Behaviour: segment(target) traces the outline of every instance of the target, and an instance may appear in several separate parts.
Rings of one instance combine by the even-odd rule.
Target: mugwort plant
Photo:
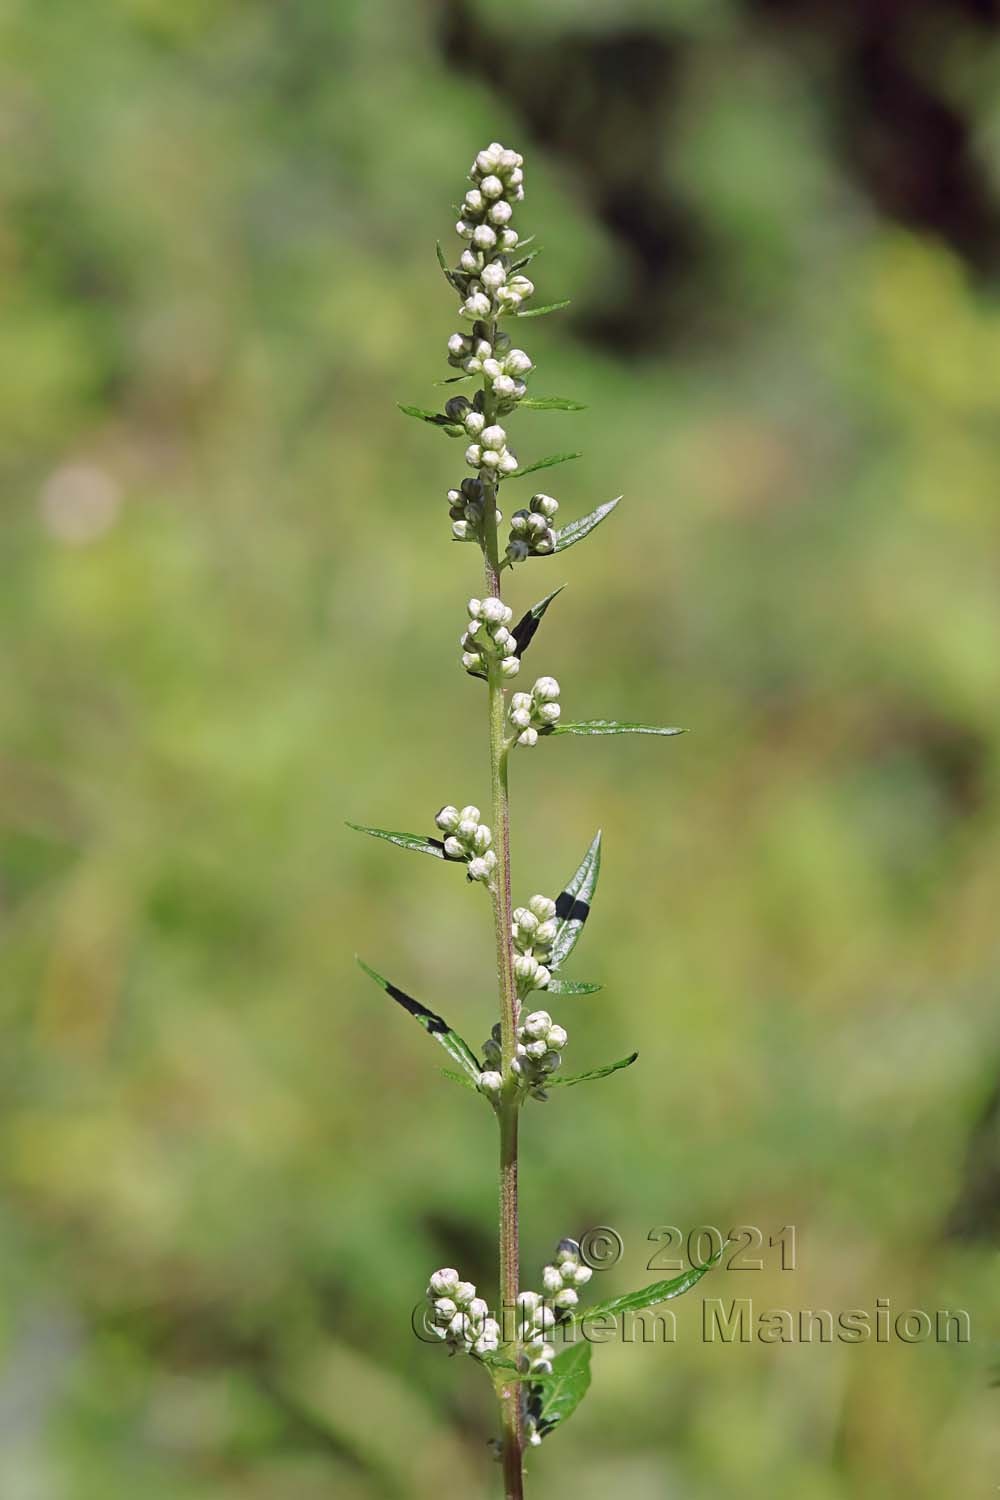
[[[620,495],[578,519],[559,524],[560,502],[541,491],[513,511],[501,542],[500,489],[580,455],[566,452],[523,463],[512,449],[506,423],[519,411],[580,411],[579,402],[528,393],[534,362],[508,330],[566,305],[530,306],[536,288],[525,272],[539,251],[514,227],[515,210],[524,198],[523,156],[494,141],[475,157],[456,229],[463,246],[453,267],[438,246],[439,264],[458,300],[462,327],[447,340],[447,359],[454,372],[442,384],[464,386],[437,411],[402,405],[401,411],[465,442],[465,475],[447,494],[452,540],[479,549],[484,571],[482,594],[468,599],[459,664],[485,702],[492,800],[487,818],[475,804],[443,806],[434,816],[435,832],[429,836],[351,824],[360,831],[463,868],[468,884],[485,888],[493,909],[499,1018],[478,1054],[444,1019],[364,964],[360,966],[446,1050],[453,1065],[448,1076],[472,1090],[495,1115],[499,1129],[499,1288],[495,1308],[452,1266],[434,1270],[427,1287],[429,1325],[450,1351],[463,1353],[487,1373],[498,1397],[501,1433],[497,1443],[507,1500],[522,1496],[525,1454],[569,1418],[589,1387],[591,1343],[580,1337],[583,1318],[615,1316],[654,1305],[688,1290],[708,1267],[702,1266],[627,1295],[583,1308],[580,1299],[593,1275],[573,1238],[561,1238],[536,1290],[522,1288],[519,1267],[518,1132],[521,1109],[571,1085],[603,1078],[634,1063],[638,1054],[573,1075],[561,1069],[569,1032],[545,1007],[595,992],[600,986],[562,976],[590,912],[601,864],[601,833],[596,834],[574,875],[556,897],[536,892],[516,907],[512,898],[509,779],[511,758],[561,735],[679,734],[679,729],[603,719],[564,719],[559,681],[541,674],[527,687],[521,668],[557,588],[518,617],[502,596],[502,578],[534,560],[563,553],[589,535],[618,506]]]

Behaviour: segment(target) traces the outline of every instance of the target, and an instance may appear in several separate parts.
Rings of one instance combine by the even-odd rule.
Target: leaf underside
[[[572,1086],[587,1081],[597,1080],[630,1066],[637,1060],[638,1052],[634,1052],[627,1057],[614,1062],[583,1073],[566,1076],[549,1075],[546,1079],[545,1087],[560,1085],[565,1086]]]
[[[516,647],[517,656],[522,657],[533,637],[548,607],[566,585],[562,585],[530,608],[517,623],[512,632]]]
[[[557,932],[552,944],[547,965],[553,973],[566,960],[578,941],[590,910],[600,871],[601,847],[602,834],[599,829],[579,867],[556,899]]]
[[[545,1439],[557,1425],[565,1422],[577,1408],[589,1388],[591,1379],[591,1344],[585,1339],[568,1347],[555,1358],[551,1374],[533,1381],[527,1386],[526,1401],[528,1414],[534,1419],[539,1436]]]
[[[631,734],[645,734],[661,736],[675,736],[686,732],[683,728],[677,727],[657,726],[628,722],[601,720],[561,723],[539,731],[544,736],[566,734],[600,736]]]
[[[443,859],[447,859],[442,841],[413,834],[376,828],[347,821],[347,826],[355,831],[359,831],[373,837],[382,839],[402,848],[431,855]]]
[[[553,975],[546,988],[546,993],[564,996],[587,995],[599,992],[603,987],[600,983],[568,980]]]
[[[481,1066],[468,1044],[454,1031],[442,1017],[433,1012],[380,975],[358,956],[356,960],[361,969],[424,1028],[446,1051],[463,1072],[478,1085]]]
[[[557,531],[553,554],[563,551],[583,539],[615,509],[623,496],[619,496],[603,504],[587,515],[570,522]]]

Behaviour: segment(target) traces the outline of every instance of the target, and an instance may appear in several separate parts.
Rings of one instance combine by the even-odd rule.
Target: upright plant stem
[[[515,1055],[519,1003],[513,967],[510,855],[510,822],[505,713],[503,679],[496,661],[489,664],[488,677],[493,844],[497,857],[492,894],[496,943],[496,960],[500,1011],[503,1090],[499,1107],[500,1141],[499,1227],[500,1315],[505,1339],[514,1314],[519,1286],[518,1152],[518,1100],[510,1065]],[[515,1380],[498,1385],[502,1425],[502,1456],[506,1500],[521,1500],[523,1493],[522,1466],[523,1441],[519,1382]],[[486,592],[500,598],[500,578],[494,488],[487,486],[484,521]]]

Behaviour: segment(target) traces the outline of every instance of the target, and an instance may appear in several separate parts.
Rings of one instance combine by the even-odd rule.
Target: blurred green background
[[[621,1264],[595,1278],[604,1296],[644,1283],[655,1225],[798,1226],[798,1271],[715,1272],[709,1293],[766,1307],[968,1308],[970,1345],[707,1346],[699,1337],[700,1290],[679,1304],[677,1344],[596,1350],[594,1390],[569,1427],[531,1457],[536,1495],[834,1500],[991,1494],[1000,1482],[997,1255],[1000,1226],[1000,1029],[997,1025],[1000,558],[1000,13],[995,3],[690,0],[412,0],[6,0],[0,5],[2,158],[0,986],[2,993],[0,1491],[5,1500],[363,1500],[495,1493],[488,1384],[410,1335],[409,1312],[437,1264],[493,1285],[495,1129],[484,1107],[441,1081],[429,1041],[356,971],[355,949],[478,1042],[494,1020],[487,905],[448,872],[347,832],[344,818],[422,830],[442,802],[488,801],[481,692],[455,666],[463,601],[479,581],[472,551],[449,546],[445,490],[462,472],[461,447],[398,415],[396,400],[432,405],[455,304],[433,261],[474,152],[494,136],[524,151],[540,301],[573,297],[568,313],[524,325],[536,390],[587,401],[587,416],[523,414],[514,441],[523,459],[578,445],[587,451],[548,482],[569,518],[624,490],[620,511],[585,547],[517,570],[515,605],[568,583],[532,651],[574,717],[624,716],[688,726],[682,741],[553,741],[515,762],[515,896],[558,889],[601,824],[607,849],[598,904],[572,971],[606,989],[558,1008],[580,1068],[640,1048],[635,1070],[525,1112],[523,1274],[529,1286],[560,1235],[608,1223],[625,1239]]]

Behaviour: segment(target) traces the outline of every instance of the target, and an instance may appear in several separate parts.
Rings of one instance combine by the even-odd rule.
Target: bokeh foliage
[[[800,1271],[715,1276],[720,1296],[752,1295],[761,1307],[969,1307],[970,1347],[706,1347],[691,1293],[674,1346],[599,1349],[588,1407],[536,1457],[538,1494],[827,1499],[988,1493],[1000,1476],[993,1364],[1000,1165],[996,957],[1000,308],[995,297],[999,39],[989,5],[870,7],[807,5],[580,0],[504,6],[305,0],[7,0],[1,10],[4,361],[0,365],[0,653],[3,1286],[0,1487],[7,1500],[353,1500],[489,1493],[490,1392],[407,1331],[432,1265],[492,1281],[493,1125],[485,1108],[439,1079],[432,1047],[352,966],[356,948],[477,1041],[493,1022],[488,912],[452,871],[349,833],[343,819],[417,829],[442,802],[487,799],[482,694],[454,665],[473,553],[447,544],[445,489],[461,473],[460,447],[398,416],[396,400],[431,403],[453,314],[432,254],[475,148],[496,135],[529,155],[525,223],[548,248],[533,270],[544,301],[571,294],[570,313],[526,325],[539,388],[589,402],[588,416],[523,415],[516,451],[588,450],[551,480],[567,519],[624,490],[620,510],[579,550],[518,571],[519,606],[567,581],[532,650],[572,715],[686,724],[684,740],[547,742],[515,764],[516,896],[555,890],[598,825],[607,841],[602,889],[573,973],[605,983],[600,997],[561,1001],[575,1070],[639,1047],[635,1069],[529,1110],[523,1137],[526,1280],[563,1233],[614,1224],[627,1248],[600,1295],[642,1283],[654,1224],[799,1226]]]

